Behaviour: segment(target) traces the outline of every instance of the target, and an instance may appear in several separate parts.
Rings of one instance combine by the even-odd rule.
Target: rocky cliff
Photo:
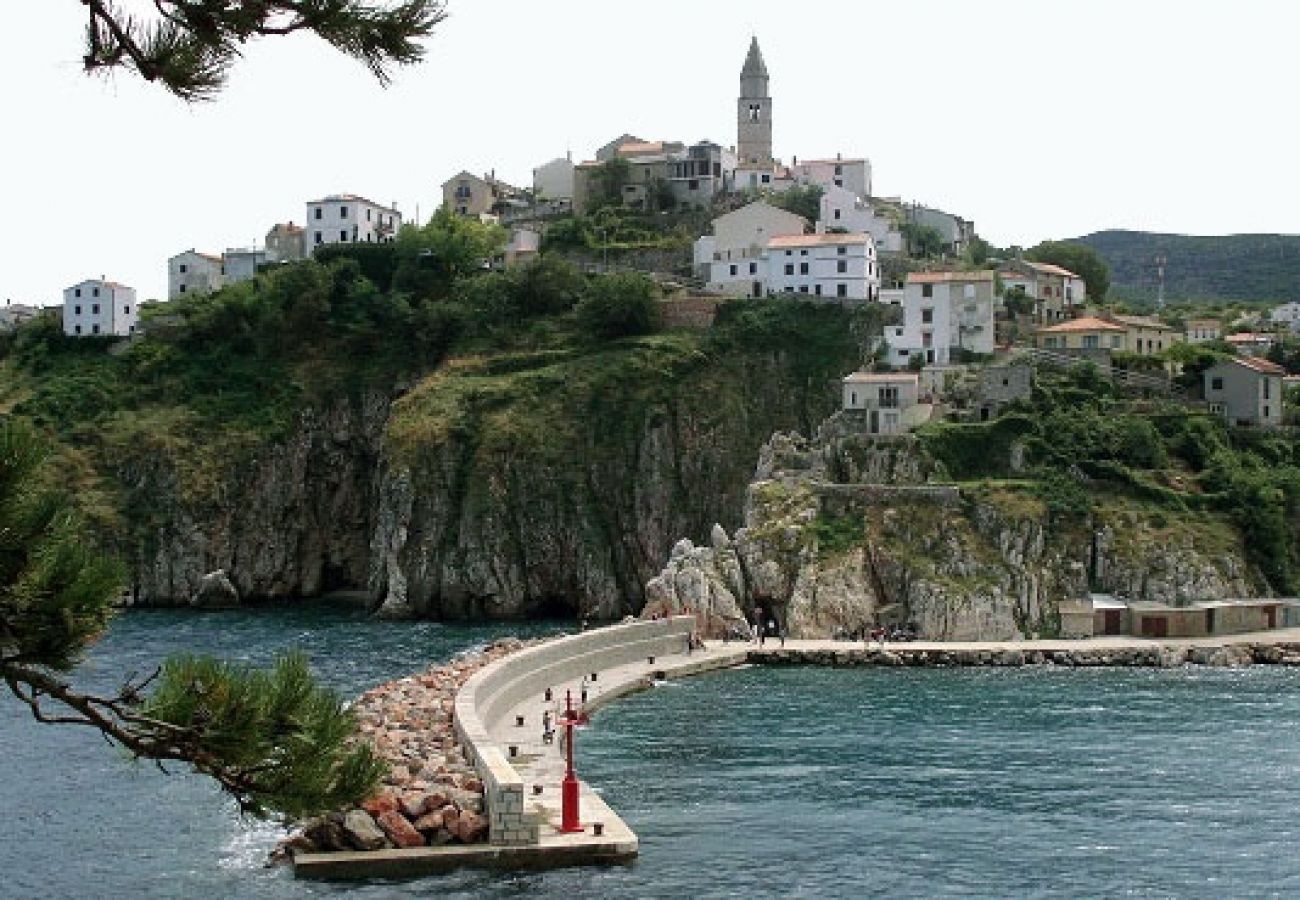
[[[871,438],[857,434],[851,420],[837,415],[812,441],[790,434],[776,434],[763,450],[755,477],[748,489],[743,527],[732,536],[716,527],[707,546],[677,542],[663,571],[646,585],[647,614],[688,608],[702,615],[713,634],[736,628],[756,605],[764,608],[797,637],[823,637],[842,632],[860,632],[877,623],[914,623],[923,636],[944,639],[1008,639],[1025,634],[1054,635],[1059,625],[1057,605],[1096,590],[1163,602],[1268,593],[1262,579],[1247,568],[1239,534],[1225,519],[1209,513],[1175,518],[1127,498],[1103,496],[1082,516],[1055,515],[1031,492],[1009,483],[987,482],[966,487],[943,483],[935,463],[916,437]]]

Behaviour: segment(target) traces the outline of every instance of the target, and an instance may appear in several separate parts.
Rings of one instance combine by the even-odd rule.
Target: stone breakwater
[[[455,732],[453,721],[455,697],[465,682],[486,665],[529,645],[517,639],[502,639],[484,649],[422,673],[393,680],[366,691],[353,705],[362,739],[369,741],[389,768],[379,792],[354,809],[335,811],[308,821],[276,851],[278,857],[297,852],[367,851],[481,843],[488,839],[489,822],[484,809],[484,787]]]
[[[842,648],[768,648],[750,650],[749,662],[767,665],[812,665],[837,667],[1000,667],[1047,666],[1072,667],[1176,667],[1188,664],[1227,667],[1255,665],[1283,665],[1300,666],[1300,642],[1259,642],[1216,645],[1146,645],[1127,648],[1082,646],[1076,649],[962,648],[909,647],[902,644],[881,648],[846,645]]]

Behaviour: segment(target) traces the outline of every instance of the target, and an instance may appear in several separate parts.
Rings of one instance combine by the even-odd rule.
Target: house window
[[[348,208],[345,204],[340,207],[340,218],[348,218]]]
[[[820,296],[822,293],[822,284],[817,284],[814,288],[815,295]]]
[[[1224,381],[1222,377],[1216,377],[1211,379],[1211,389],[1217,391],[1223,390]]]
[[[1122,340],[1120,336],[1116,335],[1111,337],[1111,343],[1112,349],[1121,349]]]
[[[976,290],[974,284],[966,284],[963,289],[963,295],[965,299],[974,299],[976,295]]]
[[[838,176],[842,175],[842,165],[837,164],[834,168],[834,175]]]
[[[179,293],[185,293],[187,289],[187,285],[182,283],[179,287]]]
[[[321,231],[315,231],[314,234],[314,243],[319,245],[323,243],[323,237]]]
[[[794,264],[785,264],[785,273],[788,277],[794,274]]]
[[[339,240],[342,242],[348,242],[348,233],[345,229],[340,231],[340,236]]]
[[[1263,408],[1263,418],[1268,419],[1270,416],[1270,408],[1267,404]]]
[[[1084,335],[1082,339],[1082,347],[1085,349],[1099,349],[1099,336],[1094,334],[1095,335]]]
[[[926,308],[922,310],[922,316],[921,320],[923,324],[931,324],[933,321],[933,308]]]
[[[800,265],[800,274],[805,275],[809,274],[809,263],[803,261]]]
[[[841,178],[834,179],[834,183],[836,187],[843,187],[843,182]]]
[[[82,312],[82,306],[78,305],[74,307],[74,314],[79,316]]]
[[[100,291],[98,287],[96,287],[92,289],[92,296],[97,297],[100,295]]]
[[[837,220],[841,219],[841,210],[837,207],[833,212],[833,219]]]
[[[847,285],[843,283],[838,283],[836,292],[838,297],[842,298],[847,297]]]
[[[691,191],[697,191],[699,188],[699,179],[690,179],[688,182],[688,189]]]
[[[314,218],[318,220],[322,219],[323,215],[323,209],[320,207],[316,207],[314,210]]]
[[[100,327],[97,323],[92,326],[92,334],[100,334]]]
[[[372,211],[368,207],[366,210],[366,220],[371,222],[372,218]]]
[[[922,284],[922,298],[933,298],[933,285],[929,284]]]
[[[799,285],[799,292],[807,294],[808,292],[808,285]]]
[[[800,251],[800,255],[803,256],[807,256],[809,251],[805,249]]]
[[[93,315],[98,315],[100,312],[100,304],[93,304],[91,310]]]
[[[729,274],[732,276],[736,276],[738,271],[737,266],[738,265],[732,264],[729,267]]]
[[[756,263],[752,262],[749,265],[749,273],[752,275],[757,273],[757,267]]]
[[[847,260],[837,260],[837,273],[847,273]]]
[[[847,247],[841,246],[837,248],[837,255],[843,256],[847,254]]]
[[[932,333],[927,331],[922,333],[922,346],[925,348],[931,348],[933,339]]]
[[[1053,336],[1049,336],[1044,339],[1044,347],[1047,349],[1055,349],[1057,346],[1057,338]]]
[[[770,183],[771,178],[770,174],[764,173],[762,176],[761,181],[765,184]]]
[[[75,289],[75,296],[79,298],[83,295],[80,288],[76,288],[78,289]]]
[[[130,313],[130,306],[128,305],[123,307],[123,314],[125,315],[129,315]]]
[[[1263,388],[1263,398],[1267,400],[1271,398],[1270,389],[1271,383],[1271,379],[1266,378],[1262,380]]]
[[[82,332],[82,326],[77,324],[74,328],[74,333],[79,336]]]
[[[899,408],[899,388],[896,386],[882,386],[879,390],[879,404],[880,408],[895,409]]]
[[[179,269],[179,273],[184,274],[187,272],[187,264],[180,264],[178,268]]]

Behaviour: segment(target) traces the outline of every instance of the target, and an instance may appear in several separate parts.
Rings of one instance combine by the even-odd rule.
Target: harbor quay
[[[581,737],[582,723],[599,708],[663,680],[681,678],[745,664],[859,667],[1183,666],[1300,665],[1300,628],[1199,639],[1108,638],[982,642],[881,642],[767,639],[763,642],[694,642],[696,622],[693,616],[629,621],[529,645],[486,664],[465,682],[455,697],[453,722],[458,741],[482,782],[487,843],[332,852],[293,852],[296,877],[335,879],[418,876],[468,866],[516,869],[627,862],[639,853],[638,836],[591,786],[576,778],[576,808],[565,810],[564,786],[568,774],[566,723]]]

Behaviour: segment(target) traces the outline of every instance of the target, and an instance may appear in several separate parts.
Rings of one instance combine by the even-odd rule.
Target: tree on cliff
[[[244,44],[257,37],[313,33],[340,51],[363,62],[383,85],[388,83],[390,66],[416,63],[425,51],[420,44],[446,16],[443,0],[405,0],[389,5],[361,0],[153,0],[157,15],[149,17],[128,13],[116,0],[80,0],[88,15],[83,63],[87,73],[125,68],[189,101],[209,99],[220,91]]]
[[[355,720],[333,693],[316,686],[301,655],[283,656],[270,671],[251,671],[208,658],[185,656],[170,658],[153,675],[126,683],[111,697],[77,692],[63,677],[107,625],[123,575],[121,565],[88,547],[84,526],[68,497],[50,485],[46,446],[28,426],[0,419],[0,674],[13,695],[28,706],[38,721],[89,726],[137,759],[181,762],[216,780],[249,815],[298,817],[361,800],[374,791],[384,767],[366,744],[354,742]]]

